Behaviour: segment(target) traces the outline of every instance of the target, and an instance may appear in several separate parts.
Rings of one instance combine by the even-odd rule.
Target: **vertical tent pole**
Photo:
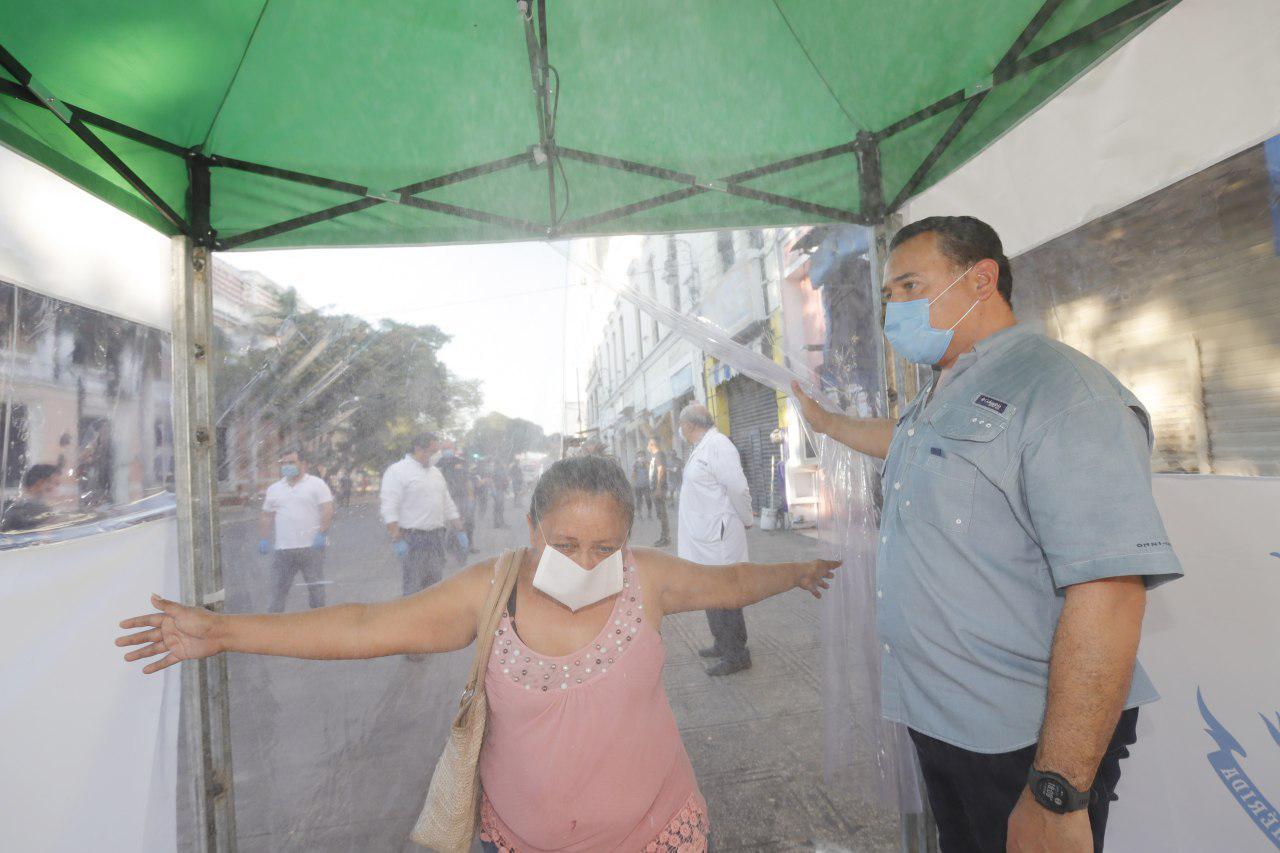
[[[860,201],[862,212],[872,224],[873,233],[869,248],[870,275],[868,280],[870,289],[868,305],[879,305],[884,265],[888,255],[888,243],[897,227],[899,217],[888,214],[884,200],[878,141],[863,131],[854,142],[858,160]],[[922,792],[923,814],[900,814],[900,850],[904,853],[938,853],[937,827],[927,801]],[[881,397],[873,408],[876,415],[897,418],[903,401],[897,378],[905,372],[885,341],[882,358],[878,366],[881,389]],[[878,324],[884,319],[881,312],[875,318]],[[883,499],[877,493],[877,504]]]
[[[192,151],[188,158],[190,235],[172,238],[173,284],[172,372],[180,578],[183,603],[204,606],[222,589],[216,480],[214,395],[210,361],[212,350],[212,247],[215,236],[210,226],[210,180],[208,159]],[[182,705],[196,804],[196,845],[200,853],[233,853],[236,849],[226,659],[222,656],[182,665]]]

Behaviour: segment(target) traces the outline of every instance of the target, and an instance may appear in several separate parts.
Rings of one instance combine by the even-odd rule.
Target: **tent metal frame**
[[[1061,5],[1062,0],[1047,0],[990,74],[966,89],[957,91],[877,131],[864,131],[848,142],[711,179],[672,169],[562,146],[556,140],[551,96],[545,0],[520,0],[540,141],[527,151],[388,190],[183,147],[110,118],[60,100],[46,90],[17,59],[0,45],[0,63],[18,82],[0,79],[0,94],[49,109],[153,207],[182,235],[193,232],[190,223],[175,211],[89,128],[95,127],[177,157],[205,157],[210,167],[227,168],[357,196],[355,200],[222,238],[213,231],[195,236],[199,244],[215,250],[230,250],[389,202],[505,228],[515,236],[549,239],[586,235],[603,224],[709,192],[722,192],[838,222],[870,226],[902,206],[921,185],[995,88],[1135,21],[1152,16],[1176,4],[1177,0],[1135,0],[1024,57],[1020,55]],[[862,203],[858,211],[823,205],[746,186],[745,182],[852,153],[857,156],[860,184],[878,184],[880,177],[864,175],[868,163],[880,160],[867,155],[870,147],[962,104],[963,108],[913,174],[888,205]],[[556,165],[561,157],[592,165],[669,181],[679,188],[622,206],[560,223],[556,203]],[[545,161],[548,177],[549,218],[541,223],[419,197],[423,193],[521,165],[542,165]]]
[[[1047,0],[987,77],[877,131],[861,131],[851,141],[711,179],[663,167],[558,145],[556,138],[545,0],[519,0],[539,130],[538,143],[529,150],[388,190],[185,147],[57,98],[0,44],[0,65],[16,82],[0,78],[0,95],[48,109],[173,227],[173,357],[175,462],[178,503],[180,577],[184,601],[212,606],[222,588],[218,519],[212,353],[212,251],[233,249],[390,202],[499,227],[534,240],[585,235],[601,225],[712,191],[754,200],[833,221],[873,227],[877,257],[884,257],[895,213],[925,181],[994,88],[1135,21],[1150,20],[1179,0],[1134,0],[1026,56],[1021,55],[1062,4],[1062,0]],[[221,657],[182,668],[184,713],[193,739],[188,745],[195,776],[198,850],[235,851],[236,845],[226,661]],[[221,238],[211,225],[212,171],[219,167],[351,195],[351,201]],[[543,224],[420,197],[423,193],[520,166],[547,168],[549,217]],[[557,208],[556,170],[563,158],[594,166],[665,180],[677,185],[668,192],[562,223]],[[827,206],[746,186],[746,182],[848,154],[856,158],[860,211]],[[180,215],[108,146],[91,127],[185,160],[189,172],[185,217]],[[956,107],[963,107],[904,186],[886,203],[880,160],[881,142]],[[937,837],[927,814],[903,816],[901,844],[903,851],[937,851]],[[880,374],[886,393],[894,390],[907,365],[887,353]],[[878,262],[870,286],[878,290]],[[891,394],[886,402],[891,412],[897,406]]]

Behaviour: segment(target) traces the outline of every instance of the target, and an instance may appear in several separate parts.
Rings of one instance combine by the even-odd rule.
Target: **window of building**
[[[727,271],[733,266],[735,259],[735,254],[733,238],[733,232],[729,231],[719,231],[716,236],[717,250],[720,260],[722,271]]]
[[[675,237],[668,239],[665,267],[665,277],[669,292],[670,304],[673,310],[677,312],[682,312],[680,293],[680,282],[677,241]]]
[[[656,275],[652,255],[649,255],[647,261],[648,272],[649,292],[650,299],[656,304],[658,301],[656,279]],[[651,317],[651,333],[655,346],[660,339],[660,329],[656,317]]]

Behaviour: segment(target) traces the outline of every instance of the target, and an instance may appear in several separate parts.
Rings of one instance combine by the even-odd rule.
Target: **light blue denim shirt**
[[[932,382],[911,404],[896,428],[883,471],[884,503],[877,562],[877,625],[881,646],[883,715],[952,745],[983,753],[1008,752],[1037,742],[1045,708],[1051,647],[1067,586],[1102,578],[1143,575],[1149,588],[1182,575],[1153,499],[1149,458],[1152,440],[1148,416],[1138,399],[1101,365],[1063,344],[1016,325],[992,335],[958,359],[931,400]],[[1126,708],[1159,698],[1140,664],[1135,669]]]

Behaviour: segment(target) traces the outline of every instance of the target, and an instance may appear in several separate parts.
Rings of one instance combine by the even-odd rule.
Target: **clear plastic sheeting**
[[[769,455],[769,487],[760,504],[762,524],[775,528],[798,516],[811,524],[826,556],[844,563],[822,608],[823,771],[828,783],[904,813],[920,813],[922,791],[913,749],[905,728],[880,717],[879,645],[875,627],[875,562],[880,484],[871,460],[823,436],[815,436],[786,397],[793,381],[830,408],[858,417],[886,417],[881,378],[883,355],[878,296],[873,288],[870,231],[852,226],[775,232],[748,232],[748,248],[759,248],[750,281],[735,281],[725,251],[733,252],[735,232],[645,238],[652,244],[667,244],[665,280],[675,284],[665,301],[645,288],[646,270],[633,264],[627,277],[618,277],[598,263],[600,252],[563,252],[589,279],[683,339],[708,360],[705,397],[723,431],[734,436],[751,481],[752,442],[739,442],[733,402],[743,392],[730,383],[752,382],[765,397],[775,399],[776,451]],[[797,489],[778,488],[787,475],[806,484],[811,512],[788,513],[784,508]],[[697,287],[687,313],[677,310],[679,282],[701,283],[716,282],[707,292]],[[728,309],[743,328],[733,331],[719,326],[707,313],[723,316],[732,303],[745,304]],[[762,301],[750,317],[755,287],[763,289]],[[712,389],[728,374],[723,395]],[[700,237],[706,249],[700,255],[694,247]]]
[[[173,452],[169,336],[164,332],[0,281],[0,505],[0,549],[20,547],[116,529],[173,511]]]
[[[525,518],[533,483],[560,455],[599,451],[616,458],[638,491],[633,548],[678,538],[680,473],[690,451],[674,422],[683,404],[703,400],[741,453],[759,522],[750,535],[750,559],[774,563],[847,553],[846,567],[825,603],[798,589],[745,609],[754,668],[726,678],[711,678],[700,652],[712,639],[702,611],[665,618],[666,690],[709,809],[717,847],[777,849],[811,841],[836,849],[894,850],[899,816],[894,752],[872,719],[874,682],[855,633],[874,632],[874,621],[851,610],[872,569],[866,551],[853,553],[835,506],[816,492],[817,446],[780,393],[793,378],[818,391],[813,349],[786,344],[783,314],[785,245],[792,233],[741,231],[586,241],[551,247],[530,243],[520,292],[529,296],[519,332],[498,318],[512,303],[475,283],[452,315],[446,307],[379,311],[379,306],[403,303],[402,283],[375,276],[335,307],[312,307],[329,299],[301,253],[287,280],[297,291],[250,270],[256,256],[216,256],[213,264],[218,477],[226,613],[294,612],[323,605],[390,600],[530,540]],[[241,850],[405,850],[470,665],[471,648],[448,654],[324,662],[234,654],[228,662],[237,839]],[[405,457],[428,431],[439,440],[426,465],[439,470],[459,517],[405,522],[440,530],[438,557],[425,566],[398,552],[388,529],[387,485],[423,469]],[[662,299],[629,303],[597,279],[600,263],[578,263],[585,251],[645,274],[651,253],[661,252]],[[279,509],[284,478],[296,465],[306,492],[333,517],[325,538],[295,528]],[[542,398],[559,393],[563,368],[563,406],[494,408],[499,380],[543,386]],[[591,350],[617,331],[619,347],[607,396]],[[496,345],[487,364],[455,336],[462,329],[484,329]],[[650,486],[651,440],[667,463],[668,493],[655,499]],[[860,485],[839,513],[873,512],[873,494]],[[810,510],[783,510],[804,477],[811,477]],[[832,477],[856,470],[855,460],[831,456]],[[539,258],[556,259],[550,281],[538,280]],[[607,407],[624,399],[630,413],[624,426]],[[842,738],[836,763],[823,727]],[[843,395],[867,403],[869,388]],[[820,346],[822,326],[805,331]],[[564,322],[564,342],[548,332]]]

